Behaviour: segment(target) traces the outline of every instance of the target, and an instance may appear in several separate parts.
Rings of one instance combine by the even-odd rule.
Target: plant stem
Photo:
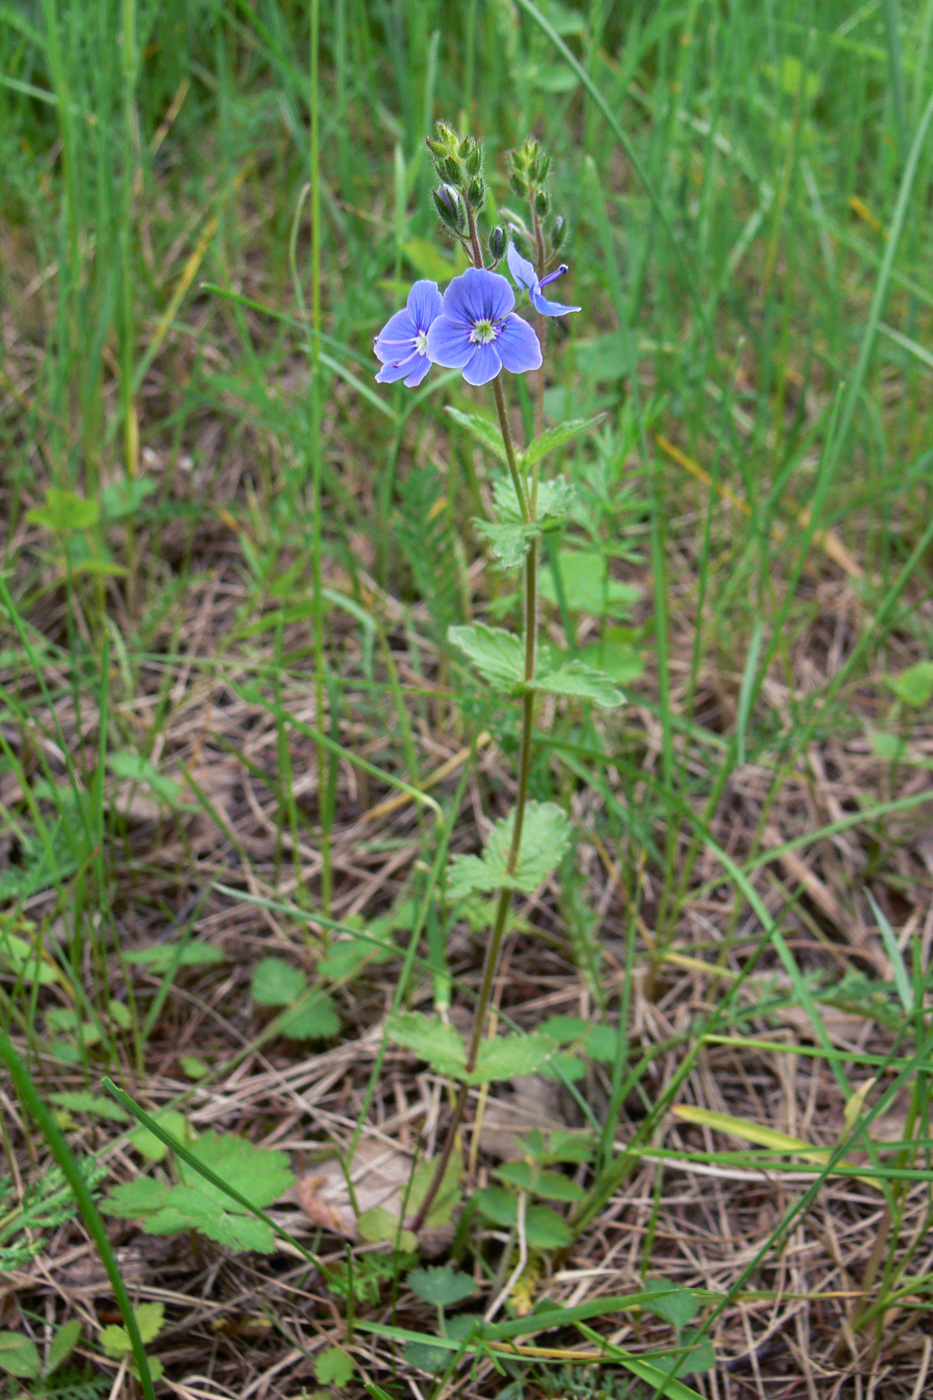
[[[536,673],[538,596],[537,541],[533,540],[525,560],[523,602],[525,691],[522,700],[522,721],[517,789],[512,837],[506,868],[509,875],[513,875],[518,865],[531,766],[535,693],[531,687]],[[485,1029],[488,1008],[499,963],[511,899],[511,889],[500,890],[491,936],[486,949],[473,1029],[464,1072],[469,1075],[475,1068]],[[431,1185],[411,1223],[411,1228],[416,1234],[423,1224],[435,1199],[453,1150],[466,1108],[469,1086],[465,1082],[460,1089]],[[510,472],[526,524],[534,521],[534,510],[519,468],[500,377],[493,380],[497,411]],[[470,232],[474,255],[481,260],[482,256],[471,211]]]

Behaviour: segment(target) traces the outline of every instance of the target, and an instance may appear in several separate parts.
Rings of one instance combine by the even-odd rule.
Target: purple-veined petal
[[[557,302],[550,301],[538,292],[531,290],[530,297],[532,302],[539,314],[550,316],[557,316],[582,310],[580,306],[565,305]]]
[[[495,342],[495,349],[505,368],[514,373],[522,373],[539,368],[542,362],[542,351],[537,335],[529,323],[514,313],[507,317]]]
[[[498,351],[499,339],[495,343],[481,344],[476,344],[474,353],[463,369],[463,377],[466,382],[476,386],[482,385],[490,381],[498,375],[501,369],[502,365]]]
[[[520,287],[530,290],[537,286],[538,279],[532,263],[521,256],[513,243],[510,240],[507,251],[507,262],[513,278]]]
[[[413,346],[418,330],[408,309],[406,307],[393,315],[375,338],[374,345],[375,352],[379,358],[385,360],[397,358],[393,350],[403,346]]]
[[[417,329],[426,332],[435,318],[442,313],[442,299],[436,282],[424,279],[415,282],[410,290],[407,301],[407,309]]]
[[[423,357],[418,356],[413,352],[406,356],[383,364],[375,377],[377,382],[384,383],[392,383],[404,379],[411,374],[416,361],[420,361]]]
[[[515,304],[514,292],[506,278],[486,269],[468,268],[464,273],[453,279],[444,293],[443,302],[443,315],[449,319],[473,326],[477,321],[484,320],[495,321],[505,316]]]
[[[432,362],[426,355],[416,355],[408,362],[411,366],[410,372],[404,382],[406,387],[412,388],[419,386],[429,372]]]
[[[467,323],[449,317],[444,314],[434,319],[427,336],[427,354],[432,362],[448,368],[462,368],[469,360],[475,349],[475,344],[470,339],[471,326]]]

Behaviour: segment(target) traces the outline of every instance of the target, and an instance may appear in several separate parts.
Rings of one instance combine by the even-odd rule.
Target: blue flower
[[[427,337],[430,327],[441,311],[442,303],[437,283],[429,280],[419,280],[413,284],[408,296],[406,308],[394,314],[374,340],[374,352],[383,365],[375,377],[378,382],[389,383],[403,379],[407,387],[415,387],[421,383],[430,369],[431,361],[427,353]]]
[[[462,369],[464,380],[473,385],[482,385],[496,377],[503,366],[513,373],[523,373],[539,367],[543,361],[540,343],[532,327],[513,312],[515,296],[506,278],[485,269],[469,268],[450,283],[443,297],[442,313],[432,323],[427,339],[427,354],[432,361],[445,367]]]
[[[550,316],[558,316],[581,310],[579,306],[566,305],[548,300],[542,295],[542,288],[567,272],[569,266],[564,262],[553,272],[539,280],[532,263],[521,256],[511,241],[507,251],[507,262],[512,275],[519,287],[527,290],[532,303],[540,314]]]

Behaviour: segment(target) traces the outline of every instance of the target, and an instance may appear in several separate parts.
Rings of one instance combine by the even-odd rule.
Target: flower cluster
[[[376,356],[383,363],[375,379],[384,383],[402,380],[410,388],[422,383],[432,364],[462,370],[465,381],[478,386],[493,380],[503,367],[515,374],[539,368],[543,360],[540,343],[533,327],[514,312],[515,294],[506,277],[484,268],[472,267],[452,280],[442,297],[435,282],[421,279],[412,286],[405,308],[393,315],[373,342]],[[548,301],[540,290],[568,270],[565,264],[539,281],[532,264],[521,257],[510,243],[507,254],[508,265],[518,286],[529,293],[530,302],[541,315],[560,316],[581,308]]]

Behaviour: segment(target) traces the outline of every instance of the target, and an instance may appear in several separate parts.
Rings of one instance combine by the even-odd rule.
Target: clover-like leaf
[[[625,696],[610,677],[574,658],[556,669],[537,676],[533,689],[553,694],[587,700],[606,708],[618,706],[624,702]]]
[[[448,628],[448,640],[466,654],[483,677],[497,686],[508,691],[522,684],[524,675],[524,646],[521,638],[501,628],[492,628],[482,624]]]
[[[503,889],[509,889],[529,894],[533,893],[561,860],[570,842],[571,826],[562,809],[553,803],[529,802],[526,807],[519,855],[514,872],[507,871],[514,827],[514,811],[496,823],[482,856],[455,856],[451,861],[448,878],[448,894],[456,900],[471,893],[488,893]]]
[[[468,1276],[449,1267],[434,1266],[430,1268],[413,1270],[408,1276],[407,1282],[417,1296],[427,1303],[442,1308],[451,1307],[475,1294],[476,1287],[472,1279]]]
[[[314,1371],[316,1380],[323,1385],[332,1384],[339,1388],[346,1386],[354,1373],[355,1364],[351,1357],[339,1347],[329,1347],[322,1352],[315,1358]]]

